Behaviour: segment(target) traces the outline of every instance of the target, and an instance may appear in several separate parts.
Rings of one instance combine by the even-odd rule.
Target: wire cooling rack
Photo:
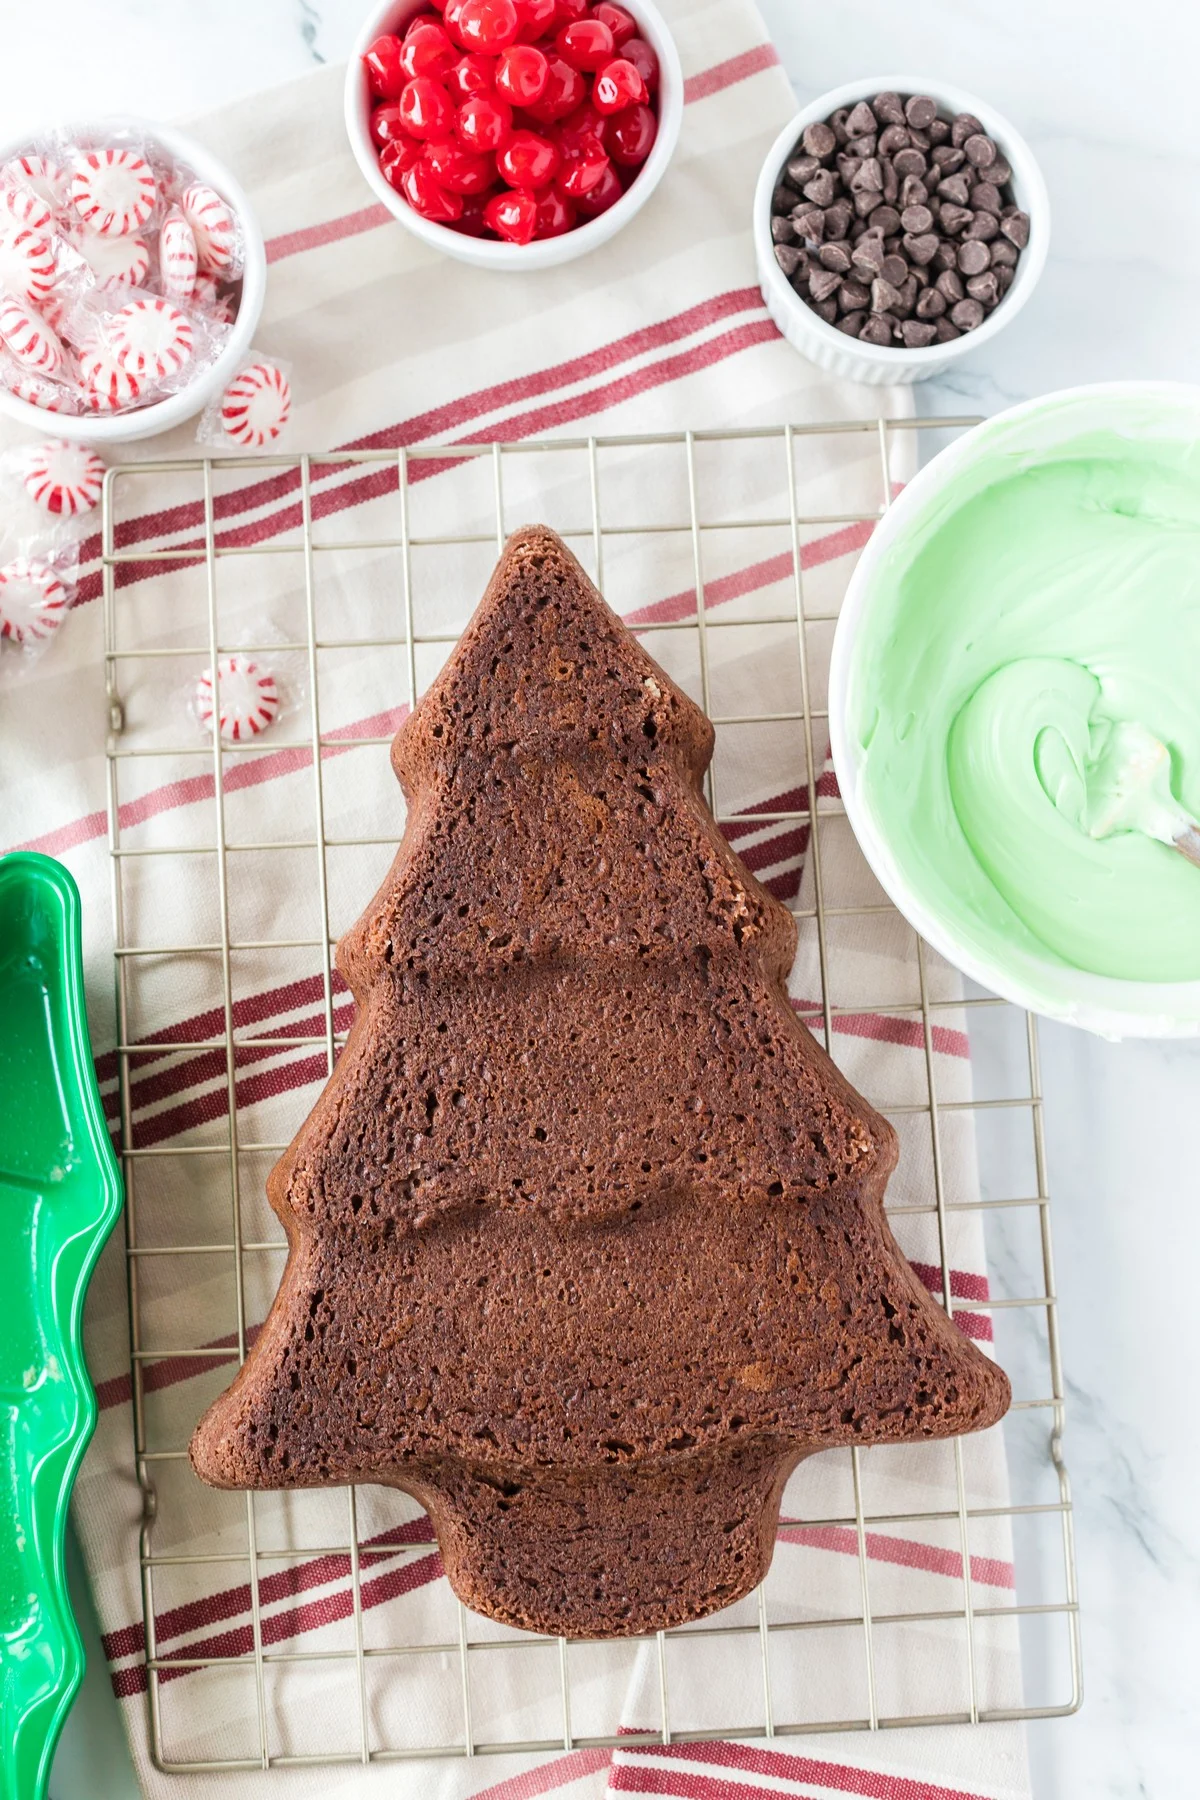
[[[911,996],[839,1003],[839,948],[856,919],[892,913],[879,891],[847,901],[829,893],[830,832],[849,830],[824,764],[825,713],[814,684],[814,634],[829,630],[837,607],[811,575],[814,533],[857,546],[893,496],[896,472],[974,420],[872,420],[793,427],[430,448],[325,456],[137,463],[108,471],[102,508],[110,832],[131,1332],[134,1459],[144,1510],[140,1557],[152,1757],[162,1769],[188,1771],[532,1751],[1055,1716],[1079,1706],[1081,1671],[1070,1495],[1062,1454],[1063,1380],[1056,1318],[1036,1022],[993,996],[968,990],[910,933]],[[369,1491],[344,1490],[341,1531],[329,1543],[264,1545],[260,1496],[236,1497],[245,1532],[236,1552],[193,1547],[177,1521],[165,1550],[159,1541],[186,1470],[186,1436],[165,1441],[153,1407],[157,1370],[214,1370],[208,1397],[226,1383],[252,1338],[252,1271],[282,1243],[248,1226],[247,1156],[280,1153],[285,1142],[253,1142],[237,1108],[245,1058],[296,1048],[318,1053],[317,1080],[333,1066],[346,1022],[331,971],[330,855],[351,847],[388,857],[397,834],[336,836],[327,826],[326,759],[351,747],[372,754],[363,777],[373,794],[393,794],[385,750],[393,726],[356,736],[323,730],[327,658],[397,655],[411,705],[448,651],[456,632],[422,625],[422,583],[434,557],[478,545],[488,558],[514,523],[507,486],[573,460],[571,512],[525,507],[562,531],[600,580],[628,535],[605,495],[609,460],[654,451],[675,470],[661,485],[663,514],[636,522],[653,555],[684,552],[695,597],[686,617],[657,620],[656,631],[682,633],[695,657],[693,685],[718,729],[708,800],[726,831],[782,826],[807,857],[806,903],[792,905],[821,984],[805,1016],[836,1059],[868,1015],[921,1063],[920,1096],[894,1108],[872,1091],[925,1171],[917,1199],[888,1207],[896,1231],[918,1224],[937,1240],[929,1286],[976,1337],[992,1331],[1014,1385],[1014,1406],[1003,1428],[1011,1493],[986,1506],[972,1501],[972,1440],[953,1444],[944,1508],[871,1505],[872,1471],[905,1450],[842,1451],[848,1479],[842,1504],[789,1522],[856,1559],[856,1577],[845,1606],[782,1614],[764,1599],[647,1642],[656,1717],[644,1732],[590,1715],[579,1672],[588,1647],[506,1631],[455,1608],[454,1627],[432,1643],[365,1631],[365,1579],[384,1554],[361,1522]],[[139,1035],[135,1021],[149,969],[206,958],[219,973],[216,1027],[186,1043],[224,1090],[216,1135],[143,1147],[135,1123],[137,1069],[181,1054],[179,1035]],[[130,687],[181,660],[195,672],[232,647],[290,662],[306,730],[289,718],[235,757],[216,735],[187,737],[177,688],[158,681],[163,730],[149,747],[127,716]],[[318,972],[318,1036],[247,1032],[239,1011],[242,957],[281,951],[307,955]],[[159,1343],[144,1290],[160,1259],[232,1272],[227,1332],[201,1345]],[[348,1644],[326,1649],[289,1648],[267,1629],[272,1585],[302,1552],[350,1592]],[[244,855],[294,858],[284,879],[315,889],[319,933],[252,940],[234,929],[230,885]],[[150,754],[194,775],[213,833],[202,842],[140,842],[123,807],[123,779]],[[311,765],[310,831],[274,836],[263,799],[258,833],[232,841],[225,821],[233,777],[258,755],[286,755]],[[248,1574],[249,1637],[163,1648],[164,1581],[218,1574],[226,1566]],[[733,631],[787,632],[799,667],[795,704],[772,712],[723,709],[717,689]],[[721,740],[765,724],[795,730],[798,798],[745,810],[726,797]],[[185,1671],[246,1677],[249,1745],[230,1755],[226,1737],[173,1739],[167,1680]],[[240,558],[254,578],[279,554],[296,560],[299,603],[291,627],[229,644],[218,587]],[[364,640],[327,629],[321,607],[327,566],[351,552],[384,559],[392,587],[391,623]],[[278,1676],[337,1664],[349,1674],[348,1743],[302,1747],[281,1725]],[[513,1742],[478,1707],[486,1667],[540,1649],[550,1724]],[[774,611],[746,597],[730,617],[714,606],[722,546],[736,532],[775,549]],[[493,520],[469,512],[426,531],[413,519],[413,486],[437,466],[483,476]],[[192,570],[194,641],[162,640],[126,591],[148,574],[163,586],[180,570]],[[923,1533],[962,1571],[939,1607],[892,1569],[880,1600],[880,1557]],[[169,859],[198,897],[153,934],[129,897],[131,869],[148,858]],[[952,1634],[934,1703],[895,1705],[894,1663],[913,1646],[896,1628]],[[370,1697],[377,1676],[402,1684],[418,1659],[439,1692],[445,1729],[404,1731]],[[373,482],[390,509],[385,530],[349,542],[324,524],[323,493],[340,479]],[[861,1707],[843,1717],[820,1705],[813,1675],[834,1635],[861,1657]],[[225,533],[223,495],[251,478],[290,506],[287,531]],[[678,1717],[672,1670],[690,1640],[719,1652],[708,1717]],[[763,462],[734,515],[709,501],[700,468],[752,450]],[[984,1228],[993,1288],[966,1291],[952,1272],[952,1233],[972,1213]],[[1010,1533],[1014,1572],[1001,1602],[977,1584],[972,1546],[983,1529]],[[849,506],[799,473],[870,456],[878,492]],[[1021,1684],[995,1704],[980,1675],[989,1641],[1007,1629],[1020,1644]],[[969,1030],[972,1086],[966,1099],[939,1094],[938,1050],[956,1022]],[[171,1183],[182,1168],[229,1221],[214,1241],[194,1230]],[[970,1124],[981,1187],[964,1199],[947,1176],[946,1134]],[[388,1542],[392,1568],[431,1552],[419,1520]],[[188,493],[199,528],[171,538],[168,494]],[[136,516],[156,508],[164,534],[150,540],[121,524],[126,500]],[[757,1696],[744,1717],[725,1719],[717,1700],[721,1688]],[[288,1130],[310,1106],[312,1089],[296,1096]]]

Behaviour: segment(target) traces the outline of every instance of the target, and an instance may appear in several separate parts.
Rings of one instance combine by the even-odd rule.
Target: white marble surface
[[[1194,1422],[1191,1273],[1200,1267],[1200,1185],[1194,1125],[1200,1111],[1200,1046],[1106,1045],[1065,1029],[1045,1028],[1042,1036],[1062,1329],[1071,1400],[1067,1448],[1075,1484],[1087,1699],[1080,1716],[1032,1728],[1030,1738],[1036,1800],[1179,1800],[1196,1789],[1193,1757],[1200,1673],[1200,1449]],[[1198,213],[1194,73],[1200,62],[1200,9],[1182,0],[834,0],[759,0],[801,100],[860,74],[907,68],[949,78],[988,97],[1021,126],[1043,164],[1055,211],[1051,256],[1041,290],[1010,331],[920,396],[930,411],[989,411],[1049,388],[1115,377],[1197,378]],[[5,135],[46,118],[141,109],[152,91],[158,115],[187,114],[343,56],[363,10],[361,0],[56,0],[54,7],[6,7],[0,110]],[[69,1723],[53,1780],[54,1800],[123,1799],[134,1791],[97,1654],[86,1700]]]

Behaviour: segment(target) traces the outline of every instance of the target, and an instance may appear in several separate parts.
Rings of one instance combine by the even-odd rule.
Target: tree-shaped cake
[[[957,1331],[900,1256],[880,1204],[897,1152],[892,1128],[860,1099],[794,1016],[785,993],[796,924],[728,849],[700,793],[713,735],[703,714],[641,649],[552,531],[529,527],[512,537],[460,646],[395,740],[392,760],[410,807],[404,838],[385,882],[337,953],[359,1011],[336,1070],[268,1185],[291,1248],[280,1291],[244,1368],[199,1424],[190,1450],[197,1473],[216,1486],[255,1488],[377,1481],[407,1490],[430,1511],[452,1586],[470,1607],[516,1625],[567,1635],[638,1634],[697,1617],[744,1595],[766,1572],[785,1478],[801,1458],[826,1447],[942,1437],[993,1424],[1009,1404],[1007,1378]]]

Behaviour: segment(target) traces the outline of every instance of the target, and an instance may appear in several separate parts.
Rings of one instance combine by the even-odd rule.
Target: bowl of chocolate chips
[[[1016,129],[984,102],[945,83],[896,75],[856,81],[825,94],[799,113],[780,134],[763,164],[754,199],[754,229],[760,284],[769,313],[794,347],[834,375],[878,385],[927,379],[989,339],[1015,317],[1029,298],[1045,265],[1051,221],[1045,183],[1031,151]]]

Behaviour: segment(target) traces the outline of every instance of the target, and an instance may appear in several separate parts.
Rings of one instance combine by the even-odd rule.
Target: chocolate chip
[[[825,214],[818,208],[809,206],[796,208],[791,217],[797,235],[810,243],[820,243],[825,235]]]
[[[879,272],[881,278],[899,289],[907,279],[910,273],[908,264],[903,256],[892,252],[885,257]]]
[[[903,243],[905,253],[914,264],[925,265],[932,261],[939,247],[939,239],[933,231],[918,235],[906,234]]]
[[[935,322],[935,334],[938,342],[948,342],[958,338],[962,335],[959,329],[951,323],[948,314],[938,318]]]
[[[940,245],[931,266],[938,271],[957,268],[957,246],[950,240],[944,240]]]
[[[843,145],[848,142],[849,135],[846,129],[846,122],[849,116],[850,108],[843,107],[836,110],[827,122],[834,133],[836,144]]]
[[[858,103],[851,111],[846,120],[846,130],[851,139],[876,132],[878,128],[878,121],[869,103],[864,100]]]
[[[857,214],[860,218],[867,218],[880,202],[881,198],[880,191],[867,187],[863,187],[854,193],[854,207]]]
[[[998,186],[1003,187],[1011,181],[1012,175],[1011,166],[1002,154],[998,154],[987,172],[990,180]]]
[[[1018,259],[1019,253],[1015,246],[1002,236],[990,243],[991,261],[993,268],[1002,266],[1015,267]]]
[[[968,137],[983,133],[983,125],[976,117],[968,112],[957,114],[952,123],[950,141],[954,147],[961,148]]]
[[[901,326],[901,337],[906,347],[911,348],[925,347],[934,341],[936,334],[934,323],[926,323],[919,319],[906,319]]]
[[[939,115],[931,123],[927,129],[932,145],[940,145],[948,141],[951,129],[951,122]]]
[[[933,214],[927,206],[922,204],[909,204],[900,215],[900,223],[906,233],[918,235],[928,232],[933,224]]]
[[[842,274],[823,268],[812,268],[809,277],[809,286],[814,300],[823,301],[835,294],[842,283]]]
[[[999,229],[1007,239],[1020,250],[1028,244],[1030,229],[1029,214],[1019,210],[1001,220]]]
[[[829,299],[814,301],[812,308],[824,321],[831,324],[835,322],[837,317],[836,302],[830,297]]]
[[[980,181],[970,188],[969,202],[972,208],[978,211],[984,211],[999,217],[1003,203],[999,188],[989,181]]]
[[[829,205],[835,198],[836,190],[835,177],[831,171],[822,169],[803,187],[803,194],[816,205],[822,208]]]
[[[998,288],[1001,298],[1008,289],[1016,275],[1015,267],[1001,266],[996,271]]]
[[[825,226],[826,236],[830,238],[840,238],[846,235],[853,213],[853,209],[850,203],[843,199],[838,199],[825,211]]]
[[[892,204],[897,200],[899,188],[900,179],[891,160],[883,160],[883,196],[886,202]]]
[[[823,158],[832,155],[836,148],[838,141],[834,131],[829,124],[822,122],[814,122],[805,128],[801,141],[806,152],[812,157]]]
[[[983,211],[973,213],[970,223],[966,226],[963,235],[966,240],[976,239],[987,242],[999,234],[999,222],[994,215]]]
[[[990,252],[986,243],[979,240],[970,240],[962,244],[958,252],[957,262],[958,268],[963,275],[970,276],[978,275],[990,266]]]
[[[989,168],[994,162],[998,153],[995,143],[983,133],[977,133],[967,138],[962,145],[967,160],[975,167],[981,169]]]
[[[904,110],[908,124],[922,129],[928,126],[937,115],[937,103],[927,95],[914,95],[907,100]]]
[[[901,177],[908,175],[923,176],[928,166],[927,159],[923,151],[915,147],[910,147],[898,151],[893,159],[893,167],[897,175]]]
[[[935,287],[929,287],[918,296],[916,311],[917,317],[923,319],[933,319],[945,312],[948,304],[946,296]]]
[[[947,300],[952,302],[962,299],[965,294],[965,287],[957,269],[945,269],[936,277],[935,287]]]
[[[929,152],[932,146],[932,141],[927,131],[916,127],[910,124],[909,129],[911,144],[925,152]]]
[[[951,309],[949,314],[951,321],[963,331],[969,331],[977,328],[982,322],[985,315],[983,306],[978,300],[969,297],[957,302]]]
[[[867,317],[860,331],[860,340],[880,345],[891,345],[893,338],[893,325],[891,320],[884,315],[873,313]]]
[[[970,278],[966,284],[968,295],[978,300],[990,309],[999,301],[999,287],[996,272],[990,269],[982,274]]]
[[[901,294],[897,287],[884,278],[880,277],[871,282],[871,310],[875,313],[885,313],[901,303]]]
[[[809,266],[806,258],[805,263],[797,268],[789,279],[792,287],[807,303],[809,296],[808,290]]]
[[[807,273],[807,253],[796,245],[785,243],[777,243],[774,252],[776,261],[783,272],[789,279],[802,265]]]
[[[853,265],[868,276],[875,276],[879,274],[886,255],[882,236],[869,231],[856,244],[852,254]]]
[[[845,240],[826,241],[817,254],[821,266],[843,275],[849,272],[851,265],[851,257],[849,247]]]
[[[852,277],[845,280],[838,294],[839,309],[849,311],[855,311],[868,308],[870,300],[870,291],[868,286]]]
[[[895,208],[888,205],[884,204],[876,206],[869,216],[869,224],[883,233],[885,237],[893,234],[900,228],[900,215]]]
[[[772,217],[770,226],[772,238],[776,245],[787,245],[794,239],[795,233],[791,218],[777,214]]]
[[[875,96],[872,102],[872,109],[877,119],[893,126],[903,126],[905,119],[904,105],[899,94],[889,90]]]
[[[910,147],[912,138],[903,123],[892,123],[879,135],[878,150],[881,155],[892,156],[900,150]]]
[[[785,166],[785,175],[789,184],[797,190],[802,190],[804,186],[822,168],[819,159],[811,155],[792,156]]]
[[[969,184],[965,175],[957,173],[941,179],[937,185],[937,193],[943,199],[965,206],[969,197]]]
[[[943,231],[954,236],[971,223],[973,215],[968,207],[958,205],[951,201],[943,201],[939,208],[939,221]]]
[[[846,314],[837,321],[837,329],[852,337],[858,337],[867,318],[866,311],[859,309]]]
[[[861,161],[850,177],[849,186],[852,193],[868,190],[878,192],[882,190],[882,169],[878,158],[871,157]]]
[[[930,197],[926,183],[919,176],[911,175],[905,177],[901,186],[899,199],[902,210],[910,206],[925,205]]]
[[[963,166],[965,159],[963,150],[942,143],[931,152],[931,162],[945,174],[952,174]]]

